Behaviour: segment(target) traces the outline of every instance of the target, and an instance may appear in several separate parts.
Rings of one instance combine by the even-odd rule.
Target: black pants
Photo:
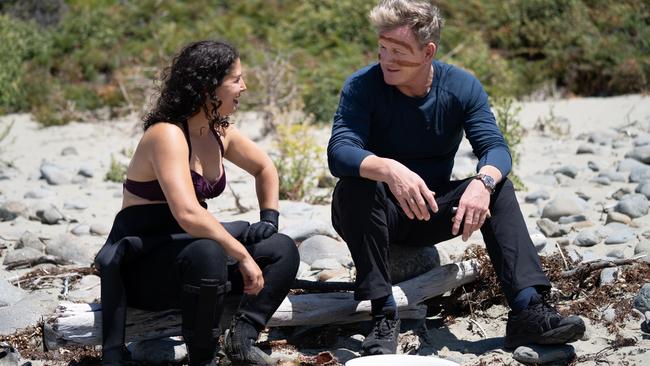
[[[332,212],[333,226],[346,242],[350,250],[357,270],[355,300],[377,299],[392,293],[389,265],[389,243],[400,245],[432,245],[452,238],[452,207],[457,206],[470,180],[452,181],[435,189],[439,211],[427,221],[412,220],[407,217],[388,188],[382,183],[362,178],[343,178],[338,183],[333,193]],[[512,183],[506,179],[496,187],[490,202],[491,218],[486,220],[481,229],[488,253],[508,302],[512,302],[518,291],[524,288],[534,286],[543,291],[550,288],[550,283],[542,270],[540,261],[529,235],[515,195]]]
[[[243,281],[237,265],[228,266],[226,253],[219,243],[212,240],[191,237],[180,228],[166,204],[133,206],[120,211],[116,217],[107,242],[97,255],[96,262],[102,276],[103,360],[118,363],[122,357],[120,349],[124,343],[124,323],[127,306],[146,310],[181,309],[184,332],[200,327],[205,320],[199,318],[198,311],[202,300],[184,290],[188,285],[198,288],[207,280],[222,284],[231,281],[234,292],[242,293]],[[285,297],[294,281],[299,263],[299,255],[295,244],[292,239],[282,234],[276,234],[246,248],[263,271],[265,286],[257,296],[243,295],[236,314],[248,321],[259,329],[263,328]],[[193,357],[196,362],[216,349],[216,342],[211,342],[207,351],[205,342],[195,345],[186,338],[190,359],[201,351],[201,357]],[[214,310],[212,323],[206,326],[217,328],[223,308],[223,295],[210,300],[209,308]],[[242,221],[223,224],[225,228],[237,239],[250,224]]]

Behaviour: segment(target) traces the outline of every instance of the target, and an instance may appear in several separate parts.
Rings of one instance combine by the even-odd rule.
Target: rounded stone
[[[436,267],[440,266],[440,256],[436,247],[432,245],[430,246],[402,246],[390,245],[390,265],[391,277],[393,285],[415,277],[428,271]]]
[[[573,195],[561,193],[553,199],[547,203],[542,212],[542,218],[548,218],[556,222],[561,216],[569,216],[582,214],[585,209],[586,203],[581,199]]]
[[[580,246],[586,247],[587,246],[592,246],[598,244],[602,239],[600,235],[596,231],[592,230],[583,230],[578,234],[574,240],[574,244]]]
[[[638,194],[630,194],[625,196],[619,201],[615,207],[616,211],[624,214],[632,218],[636,218],[644,216],[648,213],[649,203],[648,199],[645,195],[636,193]]]
[[[650,311],[650,283],[645,283],[642,287],[639,292],[636,296],[634,300],[634,307],[643,313]]]

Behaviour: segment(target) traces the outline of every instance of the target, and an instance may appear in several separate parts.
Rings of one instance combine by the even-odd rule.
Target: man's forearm
[[[390,171],[387,159],[383,158],[374,155],[370,155],[362,160],[359,170],[360,176],[364,178],[369,179],[380,182],[387,182],[390,175]]]
[[[495,181],[497,183],[501,182],[502,178],[503,178],[502,175],[501,171],[497,168],[491,165],[484,165],[479,171],[479,173],[485,174],[491,176]]]

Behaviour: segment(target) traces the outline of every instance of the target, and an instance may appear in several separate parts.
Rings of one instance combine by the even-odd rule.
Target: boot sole
[[[524,335],[520,334],[509,337],[506,334],[504,348],[512,349],[522,345],[533,344],[551,345],[556,344],[562,344],[574,342],[581,338],[584,334],[585,330],[585,325],[582,323],[569,324],[553,329],[538,335]]]

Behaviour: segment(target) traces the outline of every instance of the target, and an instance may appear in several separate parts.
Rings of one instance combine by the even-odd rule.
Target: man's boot
[[[252,324],[241,317],[234,317],[231,326],[225,333],[224,350],[232,365],[275,365],[278,363],[259,348],[255,344],[259,335],[258,329]]]

